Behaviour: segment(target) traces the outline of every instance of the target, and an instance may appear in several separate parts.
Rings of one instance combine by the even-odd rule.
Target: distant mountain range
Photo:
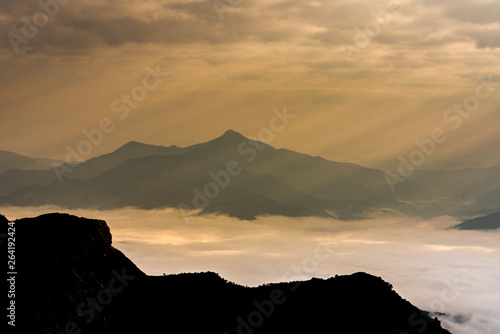
[[[1,174],[11,169],[30,170],[44,170],[52,168],[53,162],[62,163],[61,161],[57,161],[49,159],[39,158],[34,158],[28,157],[18,154],[12,152],[4,151],[0,151],[0,174]]]
[[[426,160],[424,165],[419,169],[431,170],[435,171],[450,170],[458,170],[476,168],[487,168],[499,165],[500,163],[472,160],[474,159],[464,160],[460,159],[454,160],[441,160]],[[355,162],[358,164],[370,168],[379,169],[381,170],[395,172],[399,166],[401,161],[398,159],[391,158],[393,159],[376,159],[366,160]]]
[[[392,192],[387,183],[384,171],[362,167],[356,164],[335,162],[283,149],[276,149],[269,145],[251,140],[234,131],[230,130],[214,140],[184,148],[173,146],[166,147],[130,142],[111,153],[90,159],[75,167],[65,165],[55,170],[29,170],[11,169],[0,175],[0,205],[37,206],[50,204],[70,208],[116,209],[129,206],[147,209],[167,207],[181,208],[186,216],[201,213],[221,213],[244,219],[254,219],[260,215],[280,215],[292,217],[314,216],[347,219],[363,218],[375,211],[393,211],[428,217],[440,215],[473,216],[500,211],[500,167],[443,171],[429,171],[417,170]]]
[[[500,229],[500,211],[492,214],[475,218],[470,220],[467,220],[462,223],[455,226],[456,229],[467,230],[491,230]]]
[[[15,329],[20,333],[90,333],[98,334],[151,333],[186,333],[227,334],[326,333],[451,334],[442,328],[439,321],[400,297],[386,281],[365,273],[359,273],[327,279],[313,279],[308,281],[270,284],[254,288],[245,287],[226,281],[213,272],[159,276],[148,276],[118,250],[112,247],[112,237],[105,221],[81,218],[64,214],[47,214],[34,218],[19,219],[15,223],[17,243],[16,247],[17,279],[15,284],[16,294]],[[1,232],[7,231],[8,220],[0,215]]]

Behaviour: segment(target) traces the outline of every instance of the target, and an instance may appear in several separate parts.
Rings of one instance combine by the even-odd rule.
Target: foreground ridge
[[[217,273],[188,273],[164,276],[147,276],[122,253],[111,245],[112,237],[106,222],[57,213],[52,213],[33,218],[15,220],[18,268],[17,299],[17,328],[35,333],[141,333],[157,331],[180,333],[245,333],[330,333],[447,334],[437,319],[433,319],[397,294],[389,283],[366,273],[359,273],[327,279],[312,279],[308,281],[270,284],[254,288],[244,287],[224,280]],[[0,215],[0,223],[5,231],[8,221]]]

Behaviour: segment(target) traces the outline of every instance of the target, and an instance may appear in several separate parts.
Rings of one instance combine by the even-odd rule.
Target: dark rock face
[[[89,297],[96,298],[99,292],[106,288],[109,292],[108,283],[113,276],[112,270],[120,271],[124,266],[128,272],[141,276],[145,276],[136,266],[119,251],[111,246],[111,234],[105,221],[80,218],[64,214],[47,214],[34,218],[19,219],[15,222],[16,234],[17,293],[16,297],[18,326],[39,333],[51,332],[55,333],[64,332],[64,326],[70,321],[81,322],[81,318],[78,314],[77,307]],[[105,323],[106,319],[102,313],[96,312],[95,323]]]
[[[500,212],[496,212],[489,215],[479,217],[469,220],[465,221],[462,223],[455,226],[454,228],[462,230],[493,230],[500,229]]]
[[[146,333],[154,332],[175,333],[239,334],[268,333],[322,333],[449,334],[439,323],[400,297],[386,281],[365,273],[359,273],[327,279],[313,279],[309,281],[273,284],[249,288],[230,283],[213,273],[182,274],[158,277],[147,276],[120,252],[111,246],[111,235],[105,221],[85,219],[63,214],[50,214],[16,221],[17,258],[18,262],[17,311],[17,328],[24,332],[39,333]],[[8,222],[0,216],[0,224],[5,228]]]

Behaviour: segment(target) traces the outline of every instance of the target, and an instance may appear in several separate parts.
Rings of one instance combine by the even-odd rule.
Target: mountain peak
[[[210,141],[209,143],[222,143],[229,144],[227,143],[236,144],[240,142],[248,140],[246,137],[239,133],[233,130],[229,129],[220,136]]]
[[[160,145],[155,145],[147,144],[136,141],[130,141],[125,144],[114,151],[113,153],[136,152],[157,151],[161,151],[168,148]]]
[[[138,147],[149,146],[149,145],[135,141],[130,141],[128,142],[119,148],[120,149],[125,148]]]
[[[224,133],[221,137],[241,138],[245,138],[244,136],[237,132],[231,129],[230,129],[225,132]]]

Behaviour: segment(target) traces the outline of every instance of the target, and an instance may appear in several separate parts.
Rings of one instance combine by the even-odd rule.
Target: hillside
[[[355,164],[332,161],[284,149],[277,149],[264,143],[251,140],[230,129],[219,137],[209,141],[183,148],[172,146],[167,147],[130,142],[110,153],[90,159],[75,167],[41,171],[33,170],[11,170],[0,176],[0,206],[30,206],[57,205],[64,208],[113,209],[128,207],[151,209],[170,207],[183,209],[183,214],[188,217],[194,214],[219,213],[247,220],[266,215],[280,215],[290,217],[332,217],[345,220],[366,218],[374,211],[396,212],[425,218],[448,215],[460,218],[470,216],[476,212],[489,213],[500,210],[500,167],[439,171],[417,170],[391,191],[383,171],[363,167]]]
[[[0,174],[4,173],[9,170],[13,169],[26,170],[47,170],[52,168],[52,164],[54,160],[42,158],[33,158],[21,155],[16,153],[5,151],[0,151]]]
[[[439,321],[432,319],[398,295],[386,281],[365,273],[359,273],[327,279],[314,279],[303,282],[279,283],[250,288],[228,282],[214,273],[195,273],[155,277],[146,275],[119,251],[111,246],[112,239],[108,226],[104,221],[81,218],[64,214],[48,214],[37,217],[16,220],[18,274],[17,291],[17,329],[23,332],[42,333],[56,333],[81,330],[87,333],[145,333],[159,330],[176,333],[313,333],[334,332],[403,334],[450,334],[440,327]],[[0,215],[2,231],[7,228],[7,220]]]
[[[500,229],[500,211],[492,214],[475,218],[470,220],[467,220],[460,224],[453,227],[461,230],[491,230]]]
[[[255,143],[233,131],[228,131],[221,136],[211,141],[185,148],[149,146],[137,143],[130,143],[110,154],[91,159],[65,174],[62,183],[52,175],[32,175],[33,171],[22,171],[0,180],[0,188],[4,189],[0,194],[0,205],[37,206],[50,204],[70,208],[87,208],[110,209],[131,206],[148,209],[166,207],[202,209],[204,213],[217,212],[244,219],[255,219],[258,215],[309,216],[332,217],[343,219],[361,218],[370,210],[387,208],[394,210],[411,211],[412,207],[400,201],[391,194],[385,182],[383,172],[351,164],[333,162],[286,150],[279,150],[263,143]]]

